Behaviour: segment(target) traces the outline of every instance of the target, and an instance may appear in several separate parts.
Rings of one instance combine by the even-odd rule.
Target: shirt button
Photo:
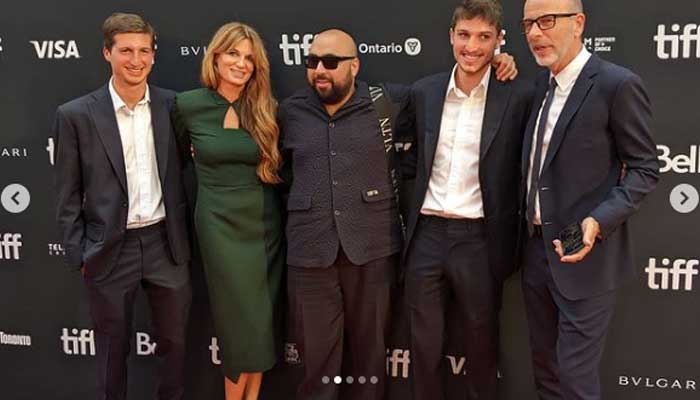
[[[331,150],[330,155],[332,156],[336,156],[337,154],[337,152],[333,150]]]
[[[338,216],[342,213],[338,210],[335,210],[334,213],[335,216]]]
[[[334,128],[335,126],[334,122],[330,122],[329,125],[330,128]]]
[[[332,185],[336,186],[337,184],[338,186],[338,181],[337,180],[333,180],[332,183]]]

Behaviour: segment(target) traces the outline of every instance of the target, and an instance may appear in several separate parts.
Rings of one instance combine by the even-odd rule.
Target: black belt
[[[166,226],[165,221],[160,221],[160,222],[150,225],[144,227],[128,229],[126,231],[126,237],[136,237],[140,236],[149,235],[158,232],[166,232]]]

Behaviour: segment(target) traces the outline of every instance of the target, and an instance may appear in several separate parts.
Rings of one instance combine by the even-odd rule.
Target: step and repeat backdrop
[[[0,19],[0,315],[0,398],[8,400],[61,399],[81,400],[95,398],[94,343],[83,284],[78,273],[65,270],[61,262],[63,251],[54,221],[53,142],[50,131],[56,106],[107,83],[109,70],[101,55],[101,22],[115,10],[142,13],[158,30],[158,50],[151,83],[178,91],[197,87],[200,62],[213,31],[224,22],[239,20],[255,26],[263,36],[271,62],[274,92],[279,100],[306,84],[302,62],[314,33],[326,27],[341,27],[355,35],[359,46],[362,79],[371,82],[410,83],[420,77],[452,68],[448,29],[455,1],[338,1],[304,0],[171,2],[166,0],[97,2],[36,0],[3,4]],[[618,400],[697,399],[700,393],[700,247],[697,243],[700,159],[698,133],[700,118],[696,97],[700,90],[700,4],[695,0],[614,0],[585,2],[588,18],[584,45],[602,57],[632,69],[645,80],[654,108],[654,127],[662,169],[662,182],[631,222],[635,231],[638,278],[621,290],[602,367],[605,398]],[[212,325],[200,261],[191,263],[194,292],[189,338],[187,399],[224,398],[217,340]],[[526,325],[517,275],[506,283],[502,316],[501,399],[534,400]],[[130,363],[129,394],[132,399],[154,399],[156,361],[147,304],[139,297]],[[390,400],[408,398],[411,366],[406,317],[400,297],[396,299],[393,334],[386,361]],[[522,1],[504,3],[506,37],[501,49],[515,56],[524,79],[533,79],[537,70],[517,23],[522,17]],[[283,362],[285,358],[294,361],[295,347],[281,345],[279,365],[265,377],[262,399],[292,399],[301,366]],[[460,331],[453,329],[444,360],[450,400],[465,397],[462,378],[471,368],[460,343]]]

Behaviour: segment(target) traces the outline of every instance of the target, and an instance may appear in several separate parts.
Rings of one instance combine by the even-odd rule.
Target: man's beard
[[[332,105],[337,104],[347,96],[351,89],[353,81],[349,78],[344,84],[340,84],[328,77],[323,77],[331,84],[328,89],[321,90],[316,87],[316,77],[311,83],[312,87],[324,104]]]

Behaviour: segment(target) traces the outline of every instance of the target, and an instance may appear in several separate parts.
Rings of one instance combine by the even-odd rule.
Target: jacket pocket
[[[311,196],[307,195],[290,195],[287,201],[287,205],[286,209],[289,211],[300,211],[307,210],[311,208]]]
[[[390,199],[393,195],[393,189],[386,188],[388,189],[366,189],[361,192],[362,196],[364,202],[371,203],[378,202],[384,200]]]

